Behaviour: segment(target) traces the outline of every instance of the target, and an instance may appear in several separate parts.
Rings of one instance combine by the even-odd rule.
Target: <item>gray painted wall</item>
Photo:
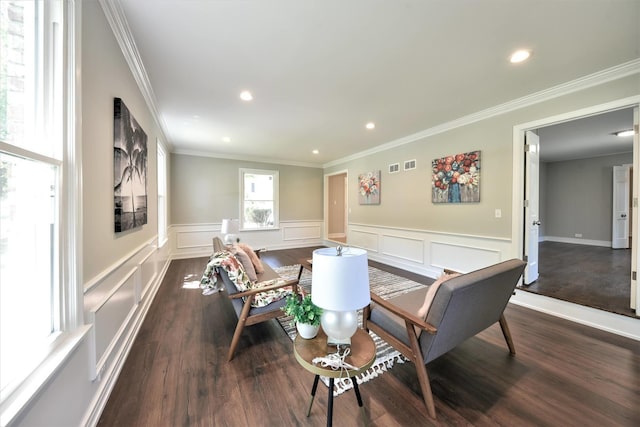
[[[349,192],[350,224],[401,227],[412,229],[518,239],[520,236],[512,236],[513,130],[516,126],[615,100],[637,95],[640,84],[640,74],[628,77],[525,107],[434,135],[390,149],[332,165],[325,169],[325,174],[347,169],[349,173]],[[467,204],[435,204],[431,202],[431,160],[447,155],[481,149],[482,162],[480,202]],[[360,172],[382,169],[381,184],[381,205],[357,205],[357,177]],[[388,175],[388,164],[411,159],[417,159],[417,169]],[[502,218],[495,218],[495,209],[502,210]]]
[[[558,162],[547,163],[545,168],[547,177],[544,186],[540,186],[540,199],[545,201],[544,208],[541,212],[541,220],[545,225],[545,236],[561,237],[574,239],[576,233],[582,234],[582,239],[602,241],[611,241],[612,235],[612,167],[616,165],[633,164],[633,153],[624,153],[609,156]]]
[[[171,172],[169,192],[172,196],[171,215],[173,224],[192,224],[219,223],[224,218],[239,218],[240,182],[239,168],[247,168],[274,170],[279,170],[280,221],[297,220],[323,220],[323,169],[305,167],[254,162],[177,154],[171,154]]]
[[[82,93],[83,149],[82,153],[83,169],[83,271],[85,283],[116,262],[123,256],[157,235],[157,157],[156,140],[161,134],[146,104],[100,7],[97,2],[86,2],[83,6],[82,45]],[[116,234],[114,230],[113,167],[113,97],[121,98],[147,135],[148,152],[147,181],[147,224],[139,228]]]

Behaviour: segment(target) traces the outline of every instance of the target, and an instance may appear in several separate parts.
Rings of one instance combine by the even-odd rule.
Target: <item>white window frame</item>
[[[157,141],[157,173],[158,177],[157,181],[158,201],[158,247],[162,247],[168,240],[168,227],[167,223],[168,219],[167,198],[167,180],[168,176],[167,171],[167,156],[165,148],[159,139]]]
[[[275,170],[250,169],[246,168],[240,168],[240,208],[239,212],[240,226],[240,230],[248,231],[267,230],[279,229],[279,171]],[[273,225],[261,227],[248,227],[244,220],[245,204],[245,175],[248,174],[269,175],[272,177],[273,193]]]
[[[0,398],[0,424],[10,424],[31,399],[50,379],[88,333],[90,326],[83,324],[82,253],[81,134],[81,109],[80,76],[76,72],[76,64],[80,64],[80,38],[81,2],[73,0],[37,2],[43,6],[43,34],[39,41],[45,47],[41,66],[43,67],[41,92],[45,98],[38,106],[37,120],[40,124],[34,133],[37,137],[56,138],[59,142],[51,153],[42,153],[7,142],[0,142],[0,150],[6,154],[55,166],[57,171],[56,237],[56,243],[53,247],[55,263],[54,316],[52,320],[54,331],[47,340],[38,344],[37,356],[26,366],[17,367],[21,372],[21,376],[3,389]]]

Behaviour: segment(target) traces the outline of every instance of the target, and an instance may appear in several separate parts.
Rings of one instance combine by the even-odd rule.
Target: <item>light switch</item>
[[[501,218],[502,215],[501,210],[502,209],[495,209],[495,218]]]

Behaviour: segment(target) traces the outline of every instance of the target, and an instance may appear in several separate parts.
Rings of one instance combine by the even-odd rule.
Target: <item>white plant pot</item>
[[[315,326],[309,324],[301,323],[296,323],[297,330],[299,335],[303,338],[306,339],[310,339],[314,338],[317,334],[319,329],[319,325]]]

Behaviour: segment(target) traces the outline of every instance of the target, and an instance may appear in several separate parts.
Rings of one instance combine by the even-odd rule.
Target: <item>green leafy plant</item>
[[[293,317],[293,321],[300,323],[304,323],[316,326],[320,325],[320,320],[322,312],[322,309],[314,304],[313,304],[310,294],[301,299],[296,295],[289,295],[286,300],[286,303],[282,310],[285,314]]]

